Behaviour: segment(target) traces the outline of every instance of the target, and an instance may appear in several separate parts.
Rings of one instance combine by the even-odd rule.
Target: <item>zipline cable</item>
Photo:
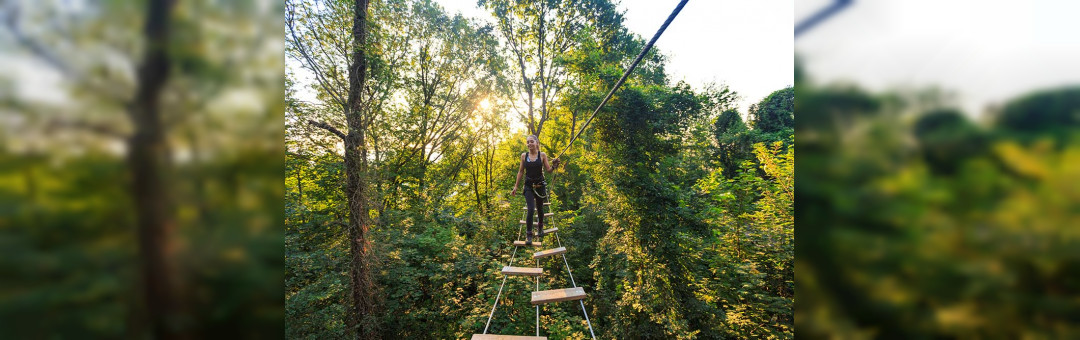
[[[681,0],[677,6],[652,38],[638,55],[628,69],[622,75],[618,82],[614,85],[588,119],[582,126],[580,130],[573,136],[564,149],[557,154],[556,159],[568,150],[571,145],[577,138],[588,126],[598,112],[610,99],[618,88],[623,84],[645,55],[653,46],[669,25],[682,9],[689,0]]]

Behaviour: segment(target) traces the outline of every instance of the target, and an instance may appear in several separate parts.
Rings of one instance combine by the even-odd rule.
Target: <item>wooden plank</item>
[[[548,217],[550,217],[554,215],[554,213],[547,213],[543,216]],[[524,220],[519,220],[519,224],[526,224],[526,221]],[[534,225],[537,225],[539,221],[538,220],[533,222]]]
[[[556,228],[545,229],[543,232],[543,234],[548,234],[553,233],[558,231],[558,230],[557,226]]]
[[[514,245],[517,246],[526,246],[526,242],[524,241],[514,241]],[[541,242],[534,241],[532,245],[533,246],[537,247],[541,246]]]
[[[564,253],[568,250],[564,247],[560,247],[552,249],[546,250],[534,253],[533,258],[536,259],[547,257]]]
[[[573,288],[558,289],[533,292],[531,301],[533,305],[564,301],[585,299],[586,295],[582,287]]]
[[[513,276],[540,276],[542,273],[542,268],[515,267],[508,266],[504,266],[502,270],[502,274]]]
[[[473,334],[471,340],[547,340],[547,337],[525,336],[504,335],[486,334]]]

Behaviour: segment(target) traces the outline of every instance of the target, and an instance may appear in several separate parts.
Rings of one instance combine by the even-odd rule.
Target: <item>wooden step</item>
[[[547,257],[564,253],[568,250],[564,247],[560,247],[552,249],[546,250],[534,253],[533,258],[536,259]]]
[[[553,213],[547,213],[543,216],[548,217],[553,216]],[[519,220],[519,224],[526,224],[526,221],[524,220]],[[533,223],[534,225],[538,224],[538,221],[534,221]]]
[[[513,276],[540,276],[542,273],[542,268],[516,267],[504,266],[502,270],[502,274]]]
[[[545,201],[544,206],[550,206],[551,204],[550,202],[546,202]],[[522,210],[526,210],[528,209],[527,206],[522,208],[524,209]]]
[[[558,230],[557,226],[556,228],[545,229],[543,232],[543,234],[550,234],[558,231]]]
[[[526,246],[526,241],[514,241],[514,245],[517,246]],[[541,242],[534,241],[532,245],[532,246],[536,247],[540,247],[541,246]]]
[[[533,305],[564,301],[577,300],[584,299],[586,295],[582,287],[573,288],[558,289],[533,292],[531,301]]]
[[[473,334],[471,339],[474,340],[547,340],[547,337],[525,336],[504,335],[484,334]]]

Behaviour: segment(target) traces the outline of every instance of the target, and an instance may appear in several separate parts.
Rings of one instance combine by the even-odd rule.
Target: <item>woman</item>
[[[534,211],[538,219],[537,230],[538,238],[543,237],[544,221],[542,207],[547,197],[546,184],[543,173],[544,171],[551,172],[559,166],[559,159],[554,159],[549,167],[547,155],[539,151],[539,142],[536,136],[530,134],[526,140],[527,152],[522,154],[514,188],[511,192],[511,196],[516,195],[523,173],[526,178],[523,192],[526,200],[527,208],[526,222],[527,230],[527,243],[531,245],[533,237],[532,225]]]

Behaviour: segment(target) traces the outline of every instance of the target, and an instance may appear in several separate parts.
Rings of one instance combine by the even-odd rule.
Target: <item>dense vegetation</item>
[[[538,134],[546,154],[558,155],[645,42],[626,30],[613,4],[607,1],[480,1],[498,22],[487,24],[448,14],[429,0],[393,0],[370,3],[364,56],[370,72],[362,90],[366,163],[361,175],[367,188],[366,212],[373,222],[365,237],[371,246],[367,259],[374,282],[375,312],[362,317],[361,327],[384,338],[463,338],[483,330],[503,276],[498,271],[509,262],[524,203],[520,196],[509,197],[526,133]],[[550,177],[554,219],[575,283],[590,295],[584,302],[596,334],[604,338],[793,338],[794,267],[793,182],[794,88],[779,89],[741,114],[735,107],[736,92],[719,84],[697,89],[666,80],[663,55],[653,51],[564,156],[564,167]],[[345,163],[338,132],[356,128],[342,116],[348,85],[354,7],[351,1],[289,1],[288,56],[316,79],[301,88],[296,72],[287,74],[286,278],[287,338],[349,338],[351,245]],[[488,333],[525,335],[535,333],[535,309],[527,302],[534,280],[509,278]],[[541,306],[540,333],[555,338],[587,338],[589,333],[579,304],[561,303]],[[559,257],[538,261],[545,270],[540,290],[571,286],[565,267]],[[518,251],[515,264],[530,263]],[[301,100],[306,90],[316,100]],[[522,122],[526,131],[511,128]]]
[[[956,108],[947,93],[935,89],[875,94],[850,85],[819,85],[796,74],[797,148],[796,218],[799,224],[798,239],[796,323],[800,336],[839,338],[1075,338],[1080,334],[1075,297],[1080,288],[1076,273],[1080,266],[1077,210],[1080,194],[1076,179],[1080,154],[1077,136],[1080,91],[1075,87],[1040,90],[989,109],[978,120]]]

